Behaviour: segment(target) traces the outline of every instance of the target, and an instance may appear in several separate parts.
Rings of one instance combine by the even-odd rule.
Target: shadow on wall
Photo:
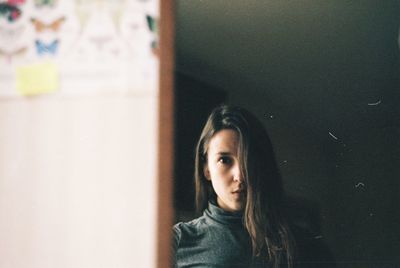
[[[286,204],[286,212],[288,216],[290,226],[296,241],[297,252],[298,256],[296,263],[296,267],[336,267],[336,263],[330,249],[326,243],[323,235],[322,234],[321,215],[319,206],[316,202],[297,196],[292,195],[287,197]]]

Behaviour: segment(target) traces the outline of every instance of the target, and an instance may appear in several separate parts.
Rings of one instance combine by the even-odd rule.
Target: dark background
[[[178,0],[176,4],[176,128],[175,205],[178,218],[190,217],[194,199],[192,181],[194,144],[210,109],[221,101],[246,107],[262,120],[271,136],[287,192],[298,205],[309,204],[313,209],[313,218],[321,228],[322,237],[332,252],[339,267],[400,267],[400,99],[399,29],[400,23],[399,1],[354,1],[280,0],[258,1]]]

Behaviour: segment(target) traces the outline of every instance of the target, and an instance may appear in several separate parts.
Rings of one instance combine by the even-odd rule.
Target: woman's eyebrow
[[[226,155],[228,156],[233,154],[232,153],[228,151],[220,151],[222,152],[217,152],[217,155],[227,156]]]

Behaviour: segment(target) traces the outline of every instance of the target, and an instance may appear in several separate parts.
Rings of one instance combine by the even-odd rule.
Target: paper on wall
[[[58,67],[55,63],[49,62],[42,63],[38,63],[19,67],[16,70],[16,87],[18,92],[22,95],[27,96],[31,96],[40,94],[49,93],[56,91],[59,87],[59,76]]]

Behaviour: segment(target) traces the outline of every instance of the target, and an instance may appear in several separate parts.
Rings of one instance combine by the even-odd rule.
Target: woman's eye
[[[221,157],[220,159],[219,157],[219,162],[223,164],[230,164],[232,162],[230,158],[228,157]]]

